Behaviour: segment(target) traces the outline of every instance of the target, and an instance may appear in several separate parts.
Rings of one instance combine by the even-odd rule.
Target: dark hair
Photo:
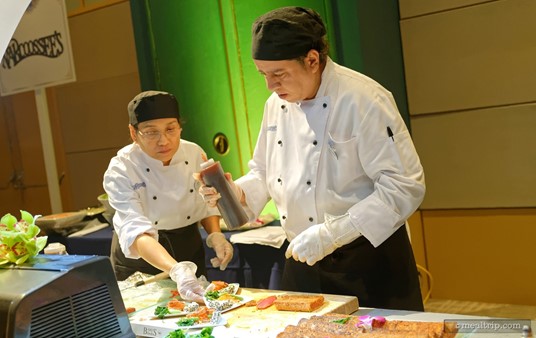
[[[319,54],[319,60],[321,65],[325,65],[326,64],[329,52],[329,45],[326,34],[324,36],[313,45],[311,49],[315,49]],[[306,55],[302,55],[294,59],[302,64],[304,64],[304,62]]]

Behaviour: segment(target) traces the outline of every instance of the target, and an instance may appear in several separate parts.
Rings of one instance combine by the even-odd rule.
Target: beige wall
[[[422,243],[416,248],[417,258],[434,274],[433,298],[442,298],[536,305],[536,292],[533,287],[536,276],[536,254],[533,248],[536,237],[536,127],[536,25],[536,2],[532,0],[471,1],[467,0],[448,1],[400,0],[401,27],[408,100],[413,137],[425,169],[427,193],[420,210]]]
[[[97,196],[103,193],[102,178],[109,161],[119,148],[130,142],[128,131],[127,104],[140,90],[136,55],[129,2],[117,0],[102,1],[102,8],[85,12],[80,8],[75,16],[68,17],[77,81],[69,84],[47,88],[47,96],[63,207],[63,211],[72,211],[98,205]],[[35,214],[47,214],[51,213],[35,102],[33,91],[0,98],[0,154],[2,158],[0,169],[0,210],[2,215],[8,212],[17,213],[20,208]],[[20,172],[21,180],[13,183],[12,177]]]
[[[111,157],[115,155],[118,149],[129,142],[128,129],[127,104],[140,90],[135,47],[130,12],[129,2],[124,2],[70,18],[69,23],[77,81],[71,84],[51,88],[55,104],[55,113],[61,122],[59,126],[64,158],[64,170],[67,174],[65,194],[69,196],[68,207],[75,210],[98,204],[96,197],[104,192],[102,186],[102,177]]]

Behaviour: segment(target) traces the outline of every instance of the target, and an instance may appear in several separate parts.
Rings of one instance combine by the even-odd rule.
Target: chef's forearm
[[[221,231],[220,224],[220,216],[210,216],[201,220],[201,223],[206,232],[209,234],[213,232],[219,232]]]
[[[150,264],[155,267],[165,272],[169,272],[172,267],[177,263],[176,261],[159,242],[152,237],[146,234],[141,234],[143,235],[138,236],[133,245],[136,249],[140,256],[142,258]]]

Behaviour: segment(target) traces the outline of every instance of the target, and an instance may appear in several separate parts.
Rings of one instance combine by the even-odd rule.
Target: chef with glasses
[[[110,204],[115,210],[113,220],[114,232],[111,251],[111,259],[117,279],[124,280],[136,271],[154,275],[163,272],[168,272],[177,285],[181,297],[187,300],[202,302],[203,289],[197,277],[206,275],[205,254],[199,228],[200,223],[209,235],[206,240],[208,246],[214,249],[216,256],[210,260],[214,266],[224,270],[233,256],[233,248],[221,232],[219,225],[220,216],[217,209],[206,205],[198,194],[193,174],[200,171],[200,164],[207,159],[203,149],[194,143],[181,139],[182,126],[178,103],[173,94],[157,91],[145,91],[133,98],[128,105],[129,125],[130,136],[133,142],[119,150],[116,156],[112,158],[104,176],[103,184]]]

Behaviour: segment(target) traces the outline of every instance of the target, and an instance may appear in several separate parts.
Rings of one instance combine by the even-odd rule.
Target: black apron
[[[172,230],[159,230],[159,242],[177,262],[184,261],[189,261],[194,262],[197,266],[196,276],[206,275],[205,254],[203,243],[197,222],[186,227]],[[141,258],[135,259],[126,258],[121,250],[117,234],[114,232],[112,240],[111,253],[110,257],[117,280],[121,281],[124,280],[137,271],[153,275],[160,273],[161,271],[151,265]]]
[[[282,281],[282,289],[290,291],[294,291],[357,296],[360,306],[378,308],[403,310],[424,311],[417,268],[405,225],[403,225],[389,238],[376,248],[363,236],[337,250],[312,266],[296,261],[292,258],[286,260]]]

